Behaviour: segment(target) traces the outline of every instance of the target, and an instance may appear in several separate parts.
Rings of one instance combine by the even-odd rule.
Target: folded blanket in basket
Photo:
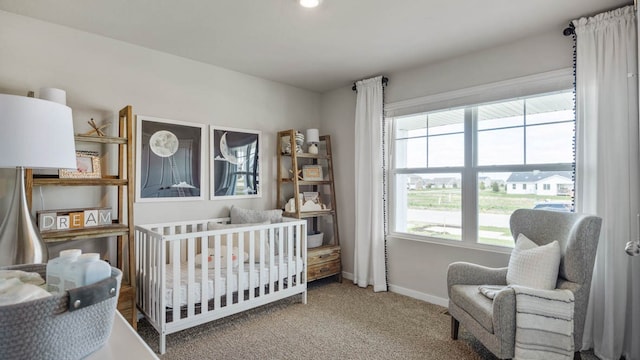
[[[571,291],[562,289],[548,290],[535,289],[521,286],[510,286],[514,289],[516,296],[516,314],[515,359],[573,359],[574,348],[573,327],[574,297]]]

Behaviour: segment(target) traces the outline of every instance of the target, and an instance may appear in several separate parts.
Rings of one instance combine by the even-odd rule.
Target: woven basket
[[[81,359],[103,346],[110,336],[115,313],[122,275],[119,269],[112,267],[110,278],[91,285],[74,289],[49,297],[7,306],[0,306],[0,359]],[[46,274],[46,264],[32,264],[0,268],[37,272],[44,278]]]

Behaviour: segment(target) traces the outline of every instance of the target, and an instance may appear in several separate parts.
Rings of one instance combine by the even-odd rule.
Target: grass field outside
[[[415,217],[407,220],[407,232],[414,234],[445,239],[461,240],[460,214],[461,210],[461,188],[456,188],[408,190],[407,201],[409,210],[423,210],[429,214],[444,214],[436,217],[427,216]],[[503,190],[495,192],[490,189],[479,190],[478,198],[479,216],[479,243],[503,246],[513,246],[513,241],[508,224],[508,219],[512,212],[520,208],[532,208],[538,203],[542,202],[565,201],[571,200],[566,196],[542,196],[530,194],[508,194]],[[447,221],[441,220],[441,218],[454,219]]]

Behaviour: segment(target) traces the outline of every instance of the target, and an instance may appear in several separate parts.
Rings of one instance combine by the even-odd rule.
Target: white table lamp
[[[319,133],[318,129],[307,129],[306,132],[306,141],[309,145],[308,149],[308,153],[314,154],[318,154],[318,149],[317,145],[319,142]]]
[[[0,225],[0,266],[31,263],[45,263],[48,259],[48,251],[27,205],[24,182],[25,168],[76,168],[75,146],[73,128],[72,111],[66,105],[47,100],[13,95],[0,94],[0,168],[17,168],[15,189],[11,197],[10,204]],[[64,91],[56,89],[46,89],[45,93],[54,95],[59,100]]]

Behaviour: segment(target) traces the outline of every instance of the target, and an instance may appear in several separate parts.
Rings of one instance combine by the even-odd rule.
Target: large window
[[[392,231],[416,237],[424,237],[501,246],[512,246],[513,242],[509,228],[509,216],[516,208],[541,208],[558,211],[572,211],[574,153],[573,148],[575,122],[572,91],[563,91],[524,98],[392,118],[394,139],[392,169],[393,188]]]

